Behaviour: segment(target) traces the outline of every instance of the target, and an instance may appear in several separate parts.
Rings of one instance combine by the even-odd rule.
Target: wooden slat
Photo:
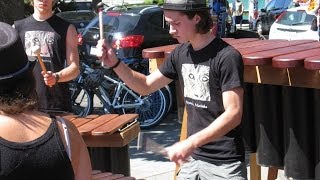
[[[231,45],[239,44],[244,43],[258,41],[262,41],[257,38],[242,38],[240,39],[223,39],[224,41]]]
[[[176,44],[172,44],[174,45],[169,45],[158,47],[151,48],[145,49],[143,49],[142,54],[143,57],[146,58],[150,59],[159,58],[164,58],[164,52],[166,52],[169,48],[170,50],[170,51],[176,47],[178,45]]]
[[[303,51],[296,52],[284,55],[274,57],[272,60],[272,66],[278,68],[287,68],[298,67],[303,67],[304,65],[304,60],[305,58],[319,55],[320,57],[320,50],[317,48],[313,49],[311,49]]]
[[[313,70],[320,70],[320,55],[317,56],[309,57],[304,60],[304,66],[306,69]]]
[[[187,111],[185,107],[184,110],[182,124],[180,134],[180,141],[187,139],[187,125],[188,127],[187,123],[188,125],[187,118],[188,120],[187,116],[187,114],[188,116]],[[181,167],[177,164],[176,163],[175,171],[175,175],[174,179],[176,180],[176,175],[178,172],[180,168]]]
[[[99,117],[99,115],[97,114],[92,114],[88,115],[84,118],[92,118],[93,119]]]
[[[239,51],[242,55],[247,54],[264,51],[271,50],[292,46],[303,44],[307,44],[309,43],[316,42],[318,41],[311,40],[307,40],[291,41],[277,42],[274,40],[270,40],[268,41],[275,42],[268,45],[258,45],[254,47],[241,49],[238,49]]]
[[[96,128],[106,123],[116,117],[120,115],[116,114],[106,114],[101,116],[100,116],[87,122],[78,128],[79,131],[81,135],[91,135],[91,131]]]
[[[86,118],[82,117],[84,118],[79,118],[72,120],[72,123],[78,128],[83,125],[91,121],[92,120],[94,119],[92,118]]]
[[[92,135],[103,135],[112,134],[122,127],[126,124],[133,121],[137,118],[138,118],[138,114],[124,114],[120,116],[119,116],[104,124],[97,128],[96,128],[92,131]]]
[[[285,42],[287,42],[287,40],[261,40],[259,41],[247,42],[239,44],[237,44],[231,45],[235,48],[239,50],[242,49],[254,47],[259,46],[267,46],[272,45],[276,43]]]
[[[273,49],[267,50],[265,49],[262,51],[257,52],[255,51],[251,53],[247,54],[242,54],[244,53],[240,51],[240,52],[243,56],[243,61],[245,65],[265,65],[270,64],[272,63],[272,59],[273,57],[283,55],[311,49],[319,48],[320,47],[320,43],[318,42],[309,42],[311,43],[306,43],[302,44],[287,46],[280,48]]]
[[[128,144],[137,137],[140,131],[140,128],[139,123],[138,123],[133,124],[133,125],[121,132],[116,132],[110,135],[105,135],[91,136],[93,135],[87,136],[83,136],[83,138],[85,142],[88,147],[122,147]]]
[[[257,163],[256,157],[256,153],[252,153],[254,154],[250,154],[250,179],[255,180],[260,180],[261,178],[261,168]]]

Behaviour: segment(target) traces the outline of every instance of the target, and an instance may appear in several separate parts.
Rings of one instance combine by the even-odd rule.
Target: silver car
[[[295,40],[306,39],[315,40],[319,40],[319,36],[317,24],[317,19],[315,15],[306,11],[307,7],[298,7],[296,8],[288,9],[288,10],[282,13],[272,25],[270,29],[269,38],[270,39],[278,39]]]

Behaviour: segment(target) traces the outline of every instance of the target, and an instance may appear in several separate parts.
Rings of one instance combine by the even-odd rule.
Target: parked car
[[[256,32],[261,35],[267,35],[269,32],[271,26],[275,21],[278,16],[287,9],[292,6],[293,6],[292,0],[271,0],[259,13],[257,20],[253,23],[256,23],[252,26],[256,28],[254,29],[258,31]]]
[[[114,8],[112,10],[106,11],[103,16],[104,36],[115,50],[118,58],[124,61],[142,60],[142,50],[146,48],[178,43],[169,33],[169,27],[165,22],[162,9],[156,5],[129,5],[124,7]],[[95,53],[97,41],[100,39],[99,30],[99,19],[98,16],[92,20],[81,34],[79,38],[80,52],[87,61],[93,61],[97,60]]]
[[[60,12],[56,14],[58,16],[72,24],[76,27],[79,33],[83,31],[83,30],[96,15],[96,13],[90,10],[79,10],[77,11],[70,11]]]
[[[316,16],[312,14],[309,14],[304,10],[308,7],[299,7],[297,8],[289,9],[281,14],[271,27],[269,37],[269,39],[282,39],[293,40],[304,39],[319,40],[318,28],[317,25]]]

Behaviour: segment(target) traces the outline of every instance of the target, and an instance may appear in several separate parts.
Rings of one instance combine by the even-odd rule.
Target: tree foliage
[[[0,0],[0,21],[5,22],[9,24],[13,24],[13,21],[20,19],[22,19],[24,14],[24,9],[23,2],[20,0]]]
[[[144,0],[144,3],[149,4],[157,4],[162,5],[164,2],[164,0]]]

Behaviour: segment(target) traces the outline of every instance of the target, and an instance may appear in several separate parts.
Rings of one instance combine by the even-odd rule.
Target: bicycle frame
[[[104,80],[101,84],[96,90],[95,93],[101,101],[102,101],[103,105],[111,106],[114,109],[129,108],[133,108],[141,106],[143,103],[142,99],[135,93],[125,85],[125,83],[116,80],[106,75],[104,75]],[[120,100],[121,96],[120,96],[123,91],[127,92],[134,97],[136,101],[133,101],[137,103],[126,104],[124,105],[117,102]],[[116,84],[116,89],[113,97],[112,98],[112,103],[109,98],[110,97],[107,93],[106,89],[108,88],[106,84],[108,82],[112,82],[110,83]]]
[[[149,128],[155,125],[166,115],[167,111],[171,105],[171,100],[169,101],[165,98],[171,98],[170,88],[169,90],[167,86],[165,89],[160,89],[146,96],[141,96],[132,90],[122,81],[116,76],[114,78],[113,74],[109,74],[109,72],[101,71],[101,69],[94,69],[82,62],[81,67],[81,73],[76,82],[76,89],[70,89],[73,94],[73,98],[71,99],[74,105],[73,108],[83,115],[89,115],[93,109],[94,96],[96,96],[101,103],[102,104],[104,113],[118,113],[122,114],[131,113],[136,113],[140,115],[138,119],[141,128]],[[78,102],[75,102],[76,98]]]
[[[139,95],[138,95],[125,85],[122,81],[114,79],[104,74],[103,78],[104,78],[101,84],[97,87],[93,89],[92,90],[95,95],[99,98],[104,107],[111,107],[112,109],[131,108],[136,108],[142,105],[143,104],[143,100],[141,99]],[[121,93],[123,92],[127,92],[135,98],[136,99],[132,102],[136,102],[137,103],[126,104],[122,104],[118,102],[121,98]],[[109,84],[109,83],[114,84],[116,85],[115,92],[112,98],[112,100],[107,91]],[[85,69],[84,73],[87,74],[94,72],[94,69],[83,63],[82,65],[86,68]]]

